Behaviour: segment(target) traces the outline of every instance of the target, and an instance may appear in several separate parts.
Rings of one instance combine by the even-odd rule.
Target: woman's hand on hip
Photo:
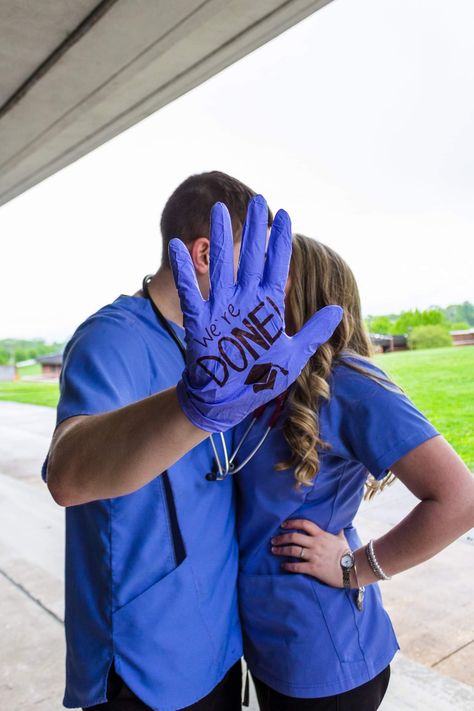
[[[298,561],[284,561],[281,567],[290,572],[310,575],[331,586],[341,588],[343,587],[342,569],[340,563],[341,557],[350,547],[342,530],[336,535],[323,530],[318,525],[307,519],[296,519],[286,521],[282,524],[282,528],[297,529],[304,533],[290,532],[281,534],[270,539],[272,546],[271,550],[274,555],[300,560]]]

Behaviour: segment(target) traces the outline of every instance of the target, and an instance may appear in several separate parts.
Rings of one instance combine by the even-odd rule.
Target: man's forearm
[[[190,423],[180,408],[176,394],[176,388],[172,387],[154,395],[111,412],[85,417],[60,434],[52,443],[48,461],[48,486],[56,502],[64,506],[76,505],[99,499],[110,498],[128,494],[140,488],[164,471],[210,434]]]

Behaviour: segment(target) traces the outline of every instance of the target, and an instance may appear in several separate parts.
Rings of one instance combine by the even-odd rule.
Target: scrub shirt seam
[[[174,540],[172,534],[170,520],[170,516],[167,504],[165,502],[166,497],[165,497],[163,480],[160,477],[160,495],[159,497],[163,516],[165,521],[167,533],[168,541],[168,550],[172,550],[172,555],[170,552],[167,557],[170,562],[174,564],[174,570],[178,566],[178,562],[176,558],[176,553],[174,545]]]
[[[364,609],[356,611],[351,595],[355,593],[352,589],[350,590],[346,590],[344,591],[351,607],[353,617],[354,625],[356,629],[357,633],[357,638],[358,644],[362,657],[366,670],[370,677],[370,674],[368,662],[366,657],[365,652],[361,643],[360,631],[358,622],[356,614],[363,615],[366,610]]]
[[[334,517],[335,510],[341,487],[343,478],[345,474],[350,462],[346,460],[342,471],[339,476],[339,480],[337,486],[331,510],[331,514],[327,525],[328,530]]]
[[[162,514],[165,520],[168,537],[168,549],[171,547],[173,554],[168,554],[168,560],[172,563],[174,562],[175,569],[178,565],[176,558],[169,517],[169,513],[167,505],[165,505],[165,499],[163,482],[160,478],[159,497]],[[141,323],[139,318],[133,313],[133,322],[136,330],[144,346],[147,357],[150,364],[152,363],[151,354],[152,350],[145,336],[142,332],[140,327]],[[154,394],[152,387],[152,367],[149,368],[148,397]]]
[[[142,332],[140,327],[141,323],[137,316],[134,314],[132,321],[134,328],[140,339],[144,347],[148,362],[151,364],[151,350],[147,340]],[[148,391],[149,395],[155,394],[152,390],[152,370],[150,366],[149,370]]]
[[[141,326],[141,321],[135,313],[131,314],[126,314],[135,327],[136,332],[139,334],[140,338],[144,345],[150,364],[153,362],[152,359],[153,348],[142,331]],[[155,394],[152,390],[152,369],[150,366],[149,373],[149,384],[148,388],[150,394]],[[160,322],[160,327],[164,335],[171,341],[172,341],[168,333]],[[180,339],[181,339],[181,335],[177,334]],[[148,303],[150,299],[146,299]],[[172,330],[176,333],[176,331]]]
[[[322,606],[314,584],[313,580],[310,580],[311,588],[313,595],[316,600],[318,606],[329,636],[340,664],[344,664],[340,657],[339,651],[336,645],[332,634]]]
[[[143,344],[148,361],[151,362],[151,355],[152,349],[145,336],[142,332],[142,325],[140,320],[136,314],[125,309],[118,307],[118,311],[124,318],[127,323],[133,327],[133,329]],[[148,391],[149,395],[154,394],[152,391],[152,371],[150,367],[149,372]],[[103,314],[104,318],[110,314]],[[115,301],[111,303],[115,304]]]
[[[276,676],[266,668],[260,668],[261,675],[256,670],[255,676],[268,686],[270,685],[262,678],[264,677],[283,684],[286,690],[278,692],[291,696],[294,691],[314,689],[315,693],[319,693],[322,687],[325,692],[324,696],[341,694],[351,690],[341,691],[336,688],[340,686],[338,681],[322,684],[294,684],[283,679],[279,676]],[[372,662],[373,669],[370,672],[367,665],[365,664],[368,678],[357,683],[357,685],[362,685],[369,682],[392,662],[396,654],[400,649],[398,642],[396,648],[391,650],[388,654],[378,655]],[[361,664],[362,660],[358,662],[341,662],[341,666],[344,671],[346,667],[350,667],[355,664]],[[250,671],[254,674],[253,670]]]
[[[117,673],[121,674],[121,662],[116,652],[115,639],[115,622],[113,612],[114,597],[115,593],[112,543],[113,543],[112,523],[113,513],[113,499],[109,498],[109,542],[110,588],[110,614],[111,649],[112,657],[106,676],[105,699],[107,699],[108,675],[114,661]],[[136,315],[129,313],[125,310],[119,308],[119,312],[125,317],[125,322],[129,324],[143,345],[147,362],[150,363],[151,359],[148,344],[140,328],[140,322]],[[148,386],[147,390],[149,395],[153,394],[152,391],[152,371],[150,366],[148,372]],[[142,394],[135,390],[137,396],[141,398]]]
[[[194,569],[191,563],[190,564],[191,576],[193,581],[193,585],[196,597],[197,607],[198,608],[202,623],[207,633],[211,647],[213,651],[214,656],[214,660],[217,665],[218,662],[218,656],[217,649],[214,638],[211,633],[211,629],[205,617],[200,598],[199,590],[195,573]],[[219,674],[222,673],[222,659],[219,668]]]
[[[111,645],[111,653],[112,657],[106,672],[104,694],[104,698],[107,700],[108,677],[113,663],[115,659],[115,647],[114,624],[114,618],[112,613],[113,609],[114,593],[113,559],[112,545],[113,535],[112,516],[113,518],[113,499],[109,499],[109,556],[110,578],[110,608],[109,612]],[[115,665],[117,667],[116,662]]]
[[[357,632],[357,636],[358,646],[366,669],[368,672],[368,666],[366,656],[363,648],[361,644],[360,631],[353,602],[350,596],[352,591],[343,590],[351,609],[353,618],[353,624]],[[332,506],[331,515],[328,524],[329,529],[335,512],[337,502],[345,473],[349,467],[350,461],[346,460],[345,464],[341,473],[340,474],[338,483]],[[333,642],[334,646],[336,649],[337,654],[341,663],[343,663],[338,653],[334,640]],[[329,634],[332,636],[328,627]],[[325,619],[324,613],[322,613],[324,618]]]

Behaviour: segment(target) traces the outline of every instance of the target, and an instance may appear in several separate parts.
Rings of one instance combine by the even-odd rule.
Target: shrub
[[[408,345],[410,349],[421,349],[445,347],[453,345],[451,336],[444,326],[438,325],[428,325],[414,327],[408,337]]]

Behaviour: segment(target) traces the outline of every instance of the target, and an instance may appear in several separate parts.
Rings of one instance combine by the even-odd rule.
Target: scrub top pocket
[[[356,605],[355,598],[357,591],[331,587],[314,578],[310,582],[319,606],[327,628],[340,662],[356,662],[364,660],[360,644],[358,627],[357,623],[365,616],[365,609],[359,611]]]
[[[201,679],[213,677],[218,660],[210,631],[211,620],[207,618],[199,602],[195,582],[195,577],[189,559],[185,558],[181,564],[166,576],[117,610],[112,615],[118,671],[127,684],[133,683],[133,691],[147,704],[156,707],[156,700],[162,698],[165,709],[165,698],[175,698],[179,707],[190,705],[194,698],[187,698],[188,690],[195,688]],[[167,675],[157,674],[155,669],[145,667],[155,664],[157,659],[166,659]],[[152,690],[146,685],[145,679],[155,679],[155,686]],[[176,679],[180,679],[179,691],[176,687]]]
[[[239,574],[240,611],[244,634],[244,653],[251,670],[258,676],[259,669],[269,679],[291,680],[293,685],[300,688],[324,685],[327,680],[327,669],[339,667],[342,662],[363,663],[364,659],[359,644],[353,606],[345,591],[324,585],[306,575],[292,574],[262,575]]]

